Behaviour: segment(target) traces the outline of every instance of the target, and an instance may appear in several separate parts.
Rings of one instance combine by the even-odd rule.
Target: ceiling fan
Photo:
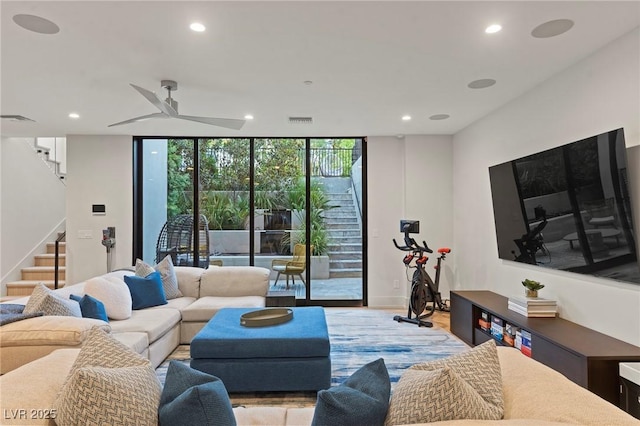
[[[177,90],[178,86],[176,81],[170,80],[161,80],[161,87],[165,88],[168,92],[168,97],[164,101],[153,92],[133,84],[129,84],[156,107],[160,110],[160,112],[137,117],[109,125],[110,127],[132,123],[149,119],[160,118],[174,118],[198,122],[202,123],[231,129],[240,130],[245,123],[246,120],[209,117],[203,117],[178,114],[178,102],[171,97],[171,92]]]

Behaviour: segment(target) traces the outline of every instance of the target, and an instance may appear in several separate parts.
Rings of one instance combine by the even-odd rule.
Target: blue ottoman
[[[256,310],[255,308],[224,308],[219,311],[192,340],[190,348],[191,358],[191,367],[216,376],[221,379],[229,392],[280,391],[315,391],[329,388],[331,383],[330,345],[324,311],[323,307],[299,307],[293,308],[293,319],[283,324],[263,327],[245,327],[240,325],[240,317],[243,313]]]

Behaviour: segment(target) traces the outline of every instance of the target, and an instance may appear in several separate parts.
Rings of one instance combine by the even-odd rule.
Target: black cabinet
[[[640,419],[640,363],[620,363],[620,407],[633,416]]]
[[[452,291],[450,296],[451,316],[451,332],[470,345],[475,346],[491,339],[491,335],[479,327],[479,320],[483,311],[500,318],[508,323],[531,333],[531,354],[532,358],[554,369],[573,381],[614,404],[619,405],[620,394],[619,373],[619,362],[640,362],[640,348],[561,318],[529,318],[508,309],[508,298],[489,291]]]

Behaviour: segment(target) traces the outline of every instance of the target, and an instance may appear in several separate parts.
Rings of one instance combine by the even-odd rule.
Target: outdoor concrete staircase
[[[35,286],[41,283],[52,289],[54,288],[55,276],[55,242],[47,243],[46,253],[34,256],[34,266],[23,268],[21,271],[21,280],[7,283],[7,296],[26,296],[31,294]],[[58,283],[59,287],[63,287],[65,283],[66,265],[66,247],[64,242],[59,242],[59,279]]]
[[[324,217],[329,236],[328,253],[330,264],[330,278],[362,277],[362,235],[358,218],[358,213],[353,202],[352,194],[348,192],[334,193],[325,193],[329,199],[329,204],[335,207],[324,212]]]

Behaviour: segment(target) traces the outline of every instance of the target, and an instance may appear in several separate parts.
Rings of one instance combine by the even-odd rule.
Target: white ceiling
[[[315,2],[117,1],[1,1],[1,22],[1,113],[23,115],[36,123],[2,121],[2,136],[63,136],[67,134],[113,134],[190,136],[351,136],[411,134],[453,134],[640,25],[640,2],[585,1],[531,2],[511,1]],[[133,83],[167,97],[159,82],[163,79],[177,80],[180,88],[174,94],[182,114],[231,118],[255,117],[240,132],[181,120],[152,120],[108,129],[109,124],[158,111],[128,84]],[[11,18],[18,13],[36,15],[57,23],[61,31],[53,36],[34,33],[17,26]],[[553,19],[572,19],[576,24],[567,34],[539,40],[529,35],[535,26]],[[466,84],[480,78],[495,78],[497,85],[484,89],[469,89]],[[313,124],[288,124],[288,116],[313,116]],[[207,25],[204,33],[191,32],[188,25],[195,20]],[[496,34],[484,34],[485,26],[499,22],[504,29]],[[450,114],[450,119],[435,121],[428,118],[435,114]],[[80,113],[80,120],[68,119],[69,112]],[[414,118],[407,123],[400,118],[407,113]]]

